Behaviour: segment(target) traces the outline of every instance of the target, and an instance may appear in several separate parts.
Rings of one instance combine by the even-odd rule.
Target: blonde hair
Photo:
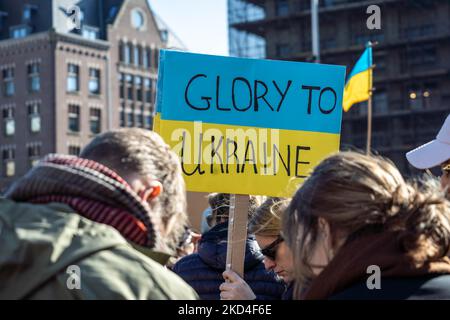
[[[271,197],[268,198],[257,208],[255,213],[251,219],[250,218],[248,229],[250,234],[254,234],[260,236],[272,237],[276,237],[280,235],[282,225],[281,224],[281,217],[284,211],[287,207],[289,203],[289,199]]]
[[[379,156],[368,156],[353,152],[343,152],[331,156],[320,163],[296,193],[283,217],[283,230],[286,242],[291,249],[294,259],[294,278],[296,282],[295,297],[299,297],[308,284],[314,277],[311,266],[309,262],[320,233],[319,218],[323,218],[330,225],[331,237],[335,244],[339,237],[344,240],[349,241],[371,232],[385,232],[394,231],[399,232],[399,246],[407,253],[421,253],[421,262],[438,259],[448,254],[450,245],[450,206],[435,181],[428,180],[409,183],[405,181],[393,163]]]

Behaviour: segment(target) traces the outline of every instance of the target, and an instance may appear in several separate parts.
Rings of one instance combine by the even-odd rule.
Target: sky
[[[186,46],[190,52],[209,54],[222,55],[228,55],[227,7],[226,0],[149,0],[150,5],[155,13],[160,17]]]

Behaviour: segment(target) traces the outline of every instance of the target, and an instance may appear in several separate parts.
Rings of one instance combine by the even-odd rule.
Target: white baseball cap
[[[435,140],[429,142],[411,151],[406,154],[407,159],[411,165],[419,169],[426,169],[434,167],[439,165],[445,162],[450,159],[450,114],[446,119]]]

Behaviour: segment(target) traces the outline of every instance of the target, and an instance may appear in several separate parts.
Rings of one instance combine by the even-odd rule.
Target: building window
[[[99,29],[91,26],[83,26],[82,32],[82,36],[87,39],[94,40],[98,39],[99,37]]]
[[[88,85],[89,89],[89,93],[97,95],[100,94],[101,90],[100,89],[100,71],[99,69],[91,68],[89,70],[89,81]]]
[[[30,131],[33,133],[37,133],[41,131],[41,123],[40,108],[40,104],[36,103],[35,103],[28,105],[28,111],[29,121]]]
[[[147,54],[148,56],[149,68],[152,68],[153,64],[154,66],[153,59],[153,50],[150,48],[148,48]]]
[[[388,113],[388,98],[386,92],[379,90],[378,90],[374,93],[373,97],[374,113],[375,114],[384,114]]]
[[[131,111],[130,109],[127,113],[127,122],[126,126],[129,127],[133,127],[135,125],[134,112],[134,105],[131,105]]]
[[[142,93],[142,77],[138,76],[135,77],[136,96],[136,100],[141,101],[142,101],[143,98]]]
[[[80,107],[77,105],[69,105],[68,124],[68,130],[71,132],[79,132],[80,130]]]
[[[15,93],[14,74],[14,68],[12,67],[10,67],[3,70],[4,93],[4,96],[9,97],[14,95]]]
[[[426,24],[424,25],[416,25],[408,27],[401,29],[400,34],[401,37],[405,39],[416,39],[422,37],[431,36],[436,33],[436,26],[433,24]]]
[[[22,17],[23,22],[26,23],[30,22],[33,17],[33,14],[37,11],[38,7],[38,6],[30,4],[26,4],[25,3],[23,12]]]
[[[69,155],[75,156],[79,156],[81,152],[81,150],[80,146],[70,145],[68,147],[68,151]]]
[[[127,96],[128,100],[132,100],[134,99],[133,76],[128,74],[127,73],[126,78],[127,92]]]
[[[126,64],[130,64],[131,62],[131,48],[129,44],[128,43],[124,43],[123,46],[123,62]]]
[[[155,61],[154,59],[154,64],[155,68],[158,68],[159,64],[159,49],[155,49],[154,51]]]
[[[421,89],[416,87],[413,87],[408,90],[409,100],[409,108],[413,110],[418,110],[423,109],[422,91]]]
[[[136,117],[135,122],[136,120],[135,125],[136,127],[143,128],[144,122],[144,109],[142,105],[139,109],[140,110],[137,110],[135,115]]]
[[[124,44],[125,43],[121,42],[119,44],[119,60],[120,62],[124,62]]]
[[[67,91],[70,92],[78,92],[79,90],[79,66],[74,64],[68,64],[68,68],[67,85]]]
[[[352,44],[362,45],[366,45],[369,41],[374,42],[383,42],[385,38],[384,34],[379,32],[380,33],[360,34],[353,34],[352,37]]]
[[[15,175],[15,148],[11,147],[7,147],[9,148],[4,148],[2,152],[2,156],[4,169],[4,176],[7,177],[11,177]]]
[[[135,45],[133,51],[133,62],[135,66],[136,66],[140,65],[141,57],[141,48],[139,46]]]
[[[133,112],[129,111],[127,114],[127,122],[126,126],[129,127],[133,127],[134,125],[134,116]]]
[[[151,115],[147,115],[144,117],[145,123],[145,128],[150,129],[152,129],[153,123],[153,117]]]
[[[285,16],[289,15],[289,1],[287,0],[275,0],[275,12],[277,16]]]
[[[125,106],[122,102],[120,109],[120,127],[124,127],[126,126],[125,119]]]
[[[160,34],[161,40],[163,43],[167,43],[169,39],[169,31],[165,29],[161,30],[160,29]]]
[[[17,26],[11,27],[10,32],[10,37],[16,39],[26,37],[29,33],[30,32],[30,28],[28,26],[20,25],[22,26]]]
[[[92,134],[99,134],[101,131],[101,109],[95,108],[91,108],[90,111],[90,130]]]
[[[150,65],[149,64],[149,55],[150,49],[146,48],[143,49],[142,57],[143,61],[142,62],[144,68],[148,69]]]
[[[277,57],[284,58],[289,57],[291,52],[290,47],[290,45],[286,44],[277,44],[276,49],[276,53]]]
[[[424,85],[413,85],[408,88],[409,109],[416,110],[428,109],[432,107],[433,97],[437,94],[433,93],[437,86],[435,83],[428,83]]]
[[[27,66],[28,80],[28,87],[30,92],[36,92],[40,91],[40,64],[38,63],[32,63]]]
[[[28,6],[26,6],[23,11],[23,20],[25,21],[29,21],[31,18],[31,8]]]
[[[136,8],[131,13],[131,23],[132,27],[138,30],[142,30],[145,26],[145,18],[144,14],[141,10]]]
[[[4,128],[4,135],[7,136],[13,136],[15,133],[15,125],[14,112],[14,108],[12,107],[7,107],[3,109],[2,114],[3,112]]]
[[[418,45],[409,47],[406,52],[407,58],[406,56],[407,66],[415,66],[432,65],[436,64],[437,60],[437,50],[435,44],[426,44],[418,46]]]
[[[320,42],[322,43],[320,44],[322,49],[332,49],[337,47],[337,42],[335,38],[330,38],[326,39],[322,39]]]
[[[29,161],[30,161],[30,166],[33,167],[38,163],[40,158],[41,158],[41,144],[39,143],[35,143],[28,145],[27,149]]]
[[[124,99],[125,97],[125,75],[122,73],[120,73],[119,76],[119,95],[121,99]]]
[[[145,78],[144,81],[145,98],[145,102],[150,103],[152,103],[152,80],[148,78]]]

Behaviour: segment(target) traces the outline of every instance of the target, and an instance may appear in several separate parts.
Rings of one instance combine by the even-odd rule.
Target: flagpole
[[[369,95],[368,102],[367,123],[367,135],[366,150],[366,154],[369,155],[371,154],[371,150],[372,130],[372,123],[373,105],[372,101],[373,89],[373,71],[375,66],[372,61],[372,63],[370,66],[371,72],[370,70],[369,77]],[[367,47],[371,47],[373,48],[377,43],[375,42],[373,43],[369,41],[367,45]],[[373,51],[372,53],[372,60],[373,58]]]
[[[315,63],[320,63],[320,41],[319,20],[319,0],[311,0],[311,32],[312,46],[312,50],[313,58]]]
[[[367,134],[366,153],[368,155],[370,155],[371,151],[371,146],[372,126],[372,94],[371,89],[369,93],[368,106],[368,116],[367,121],[368,119],[367,126]]]

